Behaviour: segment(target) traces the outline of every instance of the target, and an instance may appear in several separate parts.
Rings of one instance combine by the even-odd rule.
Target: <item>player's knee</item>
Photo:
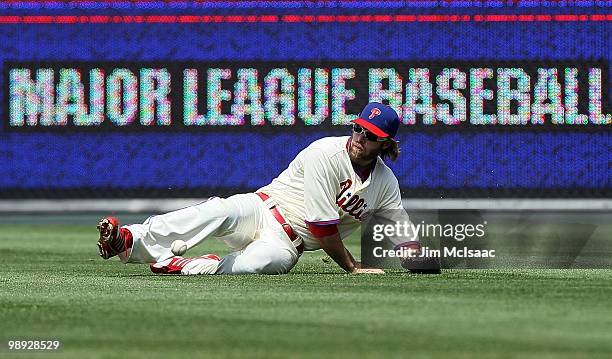
[[[247,274],[283,274],[288,271],[278,262],[269,257],[259,257],[257,258],[249,258],[249,261],[245,263],[241,263],[240,272]]]
[[[258,261],[255,263],[249,263],[243,266],[242,269],[243,273],[248,274],[276,274],[276,272],[272,271],[273,267],[272,262],[270,261]]]

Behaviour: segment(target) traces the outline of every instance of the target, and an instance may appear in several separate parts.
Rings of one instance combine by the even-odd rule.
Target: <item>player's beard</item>
[[[352,140],[349,147],[349,156],[352,161],[360,165],[364,165],[371,162],[376,159],[380,151],[378,150],[367,149],[367,144],[359,143],[355,144]]]

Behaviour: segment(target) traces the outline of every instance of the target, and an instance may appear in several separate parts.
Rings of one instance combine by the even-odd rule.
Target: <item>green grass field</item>
[[[502,358],[587,358],[612,356],[612,270],[452,270],[437,276],[422,276],[399,273],[354,276],[344,274],[334,265],[322,263],[323,252],[307,253],[288,276],[154,276],[145,265],[122,265],[115,259],[105,261],[97,257],[95,215],[76,218],[8,216],[0,222],[0,255],[2,266],[0,294],[0,337],[4,347],[0,357],[81,358],[139,358],[260,357],[264,358],[319,357]],[[62,340],[64,348],[58,353],[11,353],[6,351],[6,340],[20,338],[50,338]],[[222,253],[226,250],[213,240],[198,247],[194,254],[211,252]],[[358,254],[357,241],[349,246]]]

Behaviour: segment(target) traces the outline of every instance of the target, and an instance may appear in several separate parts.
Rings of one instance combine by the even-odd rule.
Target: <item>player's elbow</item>
[[[324,224],[324,225],[312,223],[307,223],[308,229],[316,239],[321,240],[327,238],[335,237],[339,234],[337,224]]]

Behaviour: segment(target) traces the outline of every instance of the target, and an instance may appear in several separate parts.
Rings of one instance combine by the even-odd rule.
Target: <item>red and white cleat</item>
[[[189,259],[177,256],[161,262],[155,263],[150,264],[150,268],[153,273],[160,274],[181,274],[182,269]]]
[[[161,262],[150,264],[150,268],[153,273],[160,274],[183,274],[187,275],[204,274],[214,274],[218,265],[221,260],[221,258],[213,254],[208,254],[199,257],[191,258],[187,258],[176,256]]]

